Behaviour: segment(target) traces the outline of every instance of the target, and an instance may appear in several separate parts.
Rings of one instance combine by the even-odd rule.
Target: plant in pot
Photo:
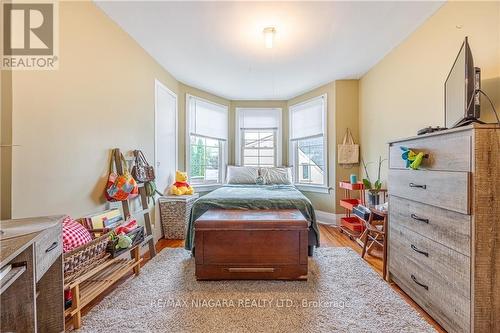
[[[379,193],[382,187],[382,183],[380,178],[381,170],[382,163],[388,159],[383,159],[379,155],[378,167],[378,171],[377,180],[374,182],[372,182],[367,169],[367,165],[373,162],[365,163],[364,159],[362,159],[365,175],[366,173],[366,178],[363,178],[363,183],[367,191],[368,189],[368,200],[370,205],[376,205],[380,204],[380,198]]]

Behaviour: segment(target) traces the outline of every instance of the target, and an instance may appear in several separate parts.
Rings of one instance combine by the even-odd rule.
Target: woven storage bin
[[[92,241],[64,254],[63,256],[64,266],[64,282],[67,284],[104,262],[111,255],[105,251],[108,243],[109,233],[105,233],[98,237],[93,239]]]
[[[185,239],[187,226],[189,222],[191,210],[194,203],[199,196],[197,193],[189,196],[164,196],[159,199],[159,204],[162,228],[166,239]]]

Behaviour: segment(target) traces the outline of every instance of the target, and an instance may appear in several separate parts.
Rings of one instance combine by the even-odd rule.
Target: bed
[[[238,209],[247,210],[270,209],[298,209],[306,219],[309,225],[308,246],[309,255],[311,255],[315,246],[319,248],[319,232],[316,220],[315,213],[310,200],[306,197],[292,185],[226,185],[213,191],[202,197],[195,202],[193,206],[186,236],[185,248],[192,251],[194,247],[194,222],[209,209]]]

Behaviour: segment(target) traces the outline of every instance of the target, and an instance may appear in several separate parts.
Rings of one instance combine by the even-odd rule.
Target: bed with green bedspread
[[[319,230],[317,225],[315,213],[310,200],[306,197],[292,185],[225,185],[199,198],[193,205],[185,243],[185,249],[192,250],[194,246],[194,222],[209,209],[238,209],[247,210],[270,209],[298,209],[303,215],[309,223],[309,245],[310,249],[314,246],[319,247]]]

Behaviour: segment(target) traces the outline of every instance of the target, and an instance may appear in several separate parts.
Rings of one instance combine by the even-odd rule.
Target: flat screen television
[[[461,126],[474,122],[479,122],[478,119],[480,117],[479,100],[479,96],[476,92],[480,87],[480,69],[474,67],[472,53],[466,36],[448,76],[445,82],[445,128],[451,128]]]

